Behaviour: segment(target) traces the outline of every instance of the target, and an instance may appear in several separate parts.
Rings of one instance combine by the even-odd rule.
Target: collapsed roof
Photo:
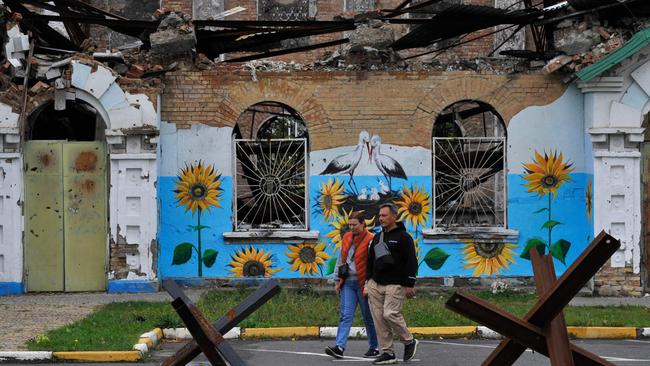
[[[282,41],[323,34],[342,34],[372,20],[392,24],[411,24],[410,30],[390,46],[395,51],[429,46],[436,43],[497,26],[507,26],[519,29],[526,26],[537,27],[532,33],[539,53],[546,50],[548,42],[543,42],[544,32],[539,27],[548,26],[568,18],[591,12],[602,12],[607,15],[621,13],[650,14],[650,4],[641,0],[590,0],[544,1],[545,8],[533,5],[531,0],[522,0],[523,9],[508,8],[502,9],[485,6],[445,4],[438,0],[427,0],[411,6],[411,0],[406,0],[395,9],[384,9],[337,20],[269,21],[253,20],[249,21],[211,20],[191,20],[190,38],[196,51],[214,59],[227,52],[245,52],[249,55],[228,60],[230,62],[244,61],[332,46],[348,42],[348,38],[344,37],[330,41],[298,46],[287,46]],[[77,0],[3,0],[13,18],[18,18],[21,30],[26,33],[30,32],[36,37],[34,52],[57,54],[75,53],[82,50],[82,44],[88,35],[83,25],[101,25],[120,33],[138,38],[146,50],[152,47],[152,35],[159,31],[164,17],[160,16],[147,20],[128,19]],[[63,35],[52,27],[51,22],[62,22],[67,34]]]

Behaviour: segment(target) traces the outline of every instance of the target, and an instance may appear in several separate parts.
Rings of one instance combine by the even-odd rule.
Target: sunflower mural
[[[322,276],[322,266],[325,265],[325,261],[331,257],[325,253],[325,243],[314,244],[312,243],[304,243],[302,244],[293,244],[288,246],[289,251],[285,254],[291,260],[287,263],[291,264],[290,270],[297,271],[304,276],[311,276],[319,274]]]
[[[450,255],[437,246],[428,251],[423,260],[420,260],[421,256],[420,251],[420,243],[422,239],[422,229],[428,225],[432,205],[432,201],[430,195],[426,190],[424,186],[411,186],[410,188],[405,185],[401,189],[400,197],[394,201],[398,208],[398,219],[403,221],[409,232],[414,239],[414,243],[416,251],[416,256],[419,262],[418,269],[423,263],[433,270],[439,270],[444,264]]]
[[[334,180],[328,179],[327,183],[323,182],[320,186],[319,192],[316,198],[316,202],[314,205],[315,211],[322,214],[324,222],[339,216],[339,211],[342,204],[346,199],[347,197],[344,193],[344,185],[339,178],[335,178]]]
[[[515,262],[514,257],[515,253],[513,250],[518,245],[505,243],[483,243],[469,242],[463,246],[464,251],[461,253],[466,256],[463,259],[466,265],[462,268],[469,269],[473,269],[473,276],[490,275],[495,275],[504,270],[509,269],[509,265]]]
[[[209,268],[215,263],[218,253],[215,249],[207,249],[202,252],[201,231],[209,227],[201,224],[201,216],[204,211],[210,211],[211,207],[221,208],[220,202],[222,193],[221,182],[221,175],[216,171],[212,165],[205,165],[201,160],[198,163],[187,166],[180,171],[174,192],[176,193],[175,198],[179,207],[185,207],[185,212],[191,211],[191,215],[197,214],[197,225],[189,225],[189,228],[197,233],[197,245],[187,242],[180,243],[175,247],[172,261],[172,265],[182,265],[189,261],[195,252],[198,259],[198,276],[202,278],[202,271],[204,265]]]
[[[546,213],[546,221],[542,224],[541,229],[547,231],[547,238],[535,237],[527,240],[527,244],[520,256],[520,257],[530,260],[529,252],[531,248],[535,247],[540,255],[545,255],[547,252],[564,264],[566,256],[570,248],[571,243],[563,238],[553,242],[552,237],[554,228],[562,223],[552,219],[552,201],[557,195],[558,189],[564,184],[573,180],[568,174],[574,170],[572,163],[564,161],[563,154],[556,151],[551,151],[542,155],[536,151],[534,161],[530,163],[523,164],[526,172],[524,179],[528,181],[525,185],[528,189],[527,192],[535,193],[541,198],[547,195],[547,207],[540,208],[533,214],[542,214]]]
[[[249,245],[249,246],[235,252],[231,255],[231,259],[228,265],[233,277],[271,277],[277,272],[281,270],[281,268],[276,268],[274,256],[269,252],[264,251],[264,249],[256,249]]]
[[[341,248],[342,244],[342,240],[345,234],[349,231],[348,224],[349,217],[353,210],[348,211],[341,209],[342,213],[333,218],[333,219],[330,223],[332,230],[326,234],[326,238],[328,238],[331,240],[331,244],[334,245],[334,252],[336,252]],[[364,220],[368,231],[372,232],[375,227],[375,217],[367,219]]]

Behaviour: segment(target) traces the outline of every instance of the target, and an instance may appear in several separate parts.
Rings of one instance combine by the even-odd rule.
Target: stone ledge
[[[227,243],[231,242],[238,243],[242,241],[261,240],[274,240],[284,242],[292,242],[317,241],[321,232],[317,231],[294,231],[272,230],[262,230],[264,231],[224,232],[223,236]]]
[[[502,242],[517,243],[519,236],[519,231],[510,229],[500,228],[489,228],[473,228],[451,229],[432,228],[423,230],[422,233],[425,239],[436,241],[466,241],[470,240],[474,242],[483,243],[504,243]]]

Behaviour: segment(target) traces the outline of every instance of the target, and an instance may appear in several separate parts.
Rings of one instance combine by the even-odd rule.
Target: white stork
[[[352,152],[338,156],[331,160],[323,172],[319,173],[322,175],[329,174],[349,174],[350,176],[348,183],[354,187],[355,192],[358,192],[356,185],[353,178],[354,172],[362,158],[363,154],[364,148],[369,148],[368,145],[370,138],[368,131],[362,130],[359,135],[358,144]]]
[[[392,177],[404,179],[408,179],[401,165],[393,158],[380,152],[381,140],[378,135],[374,135],[371,139],[369,153],[371,157],[374,161],[377,167],[387,180],[388,184],[388,188],[392,191],[392,184],[391,186]]]

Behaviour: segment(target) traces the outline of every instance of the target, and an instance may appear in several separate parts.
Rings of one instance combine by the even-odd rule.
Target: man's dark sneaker
[[[328,347],[325,349],[325,353],[333,357],[338,359],[342,359],[344,350],[340,347],[339,346],[336,346],[332,347]]]
[[[418,341],[418,340],[414,338],[411,343],[405,345],[404,356],[404,361],[406,362],[412,360],[415,355],[417,351]]]
[[[393,354],[385,352],[378,357],[373,361],[373,364],[376,365],[395,364],[398,362],[394,354]]]
[[[378,357],[380,353],[379,350],[371,348],[363,355],[363,357],[368,358],[376,358]]]

